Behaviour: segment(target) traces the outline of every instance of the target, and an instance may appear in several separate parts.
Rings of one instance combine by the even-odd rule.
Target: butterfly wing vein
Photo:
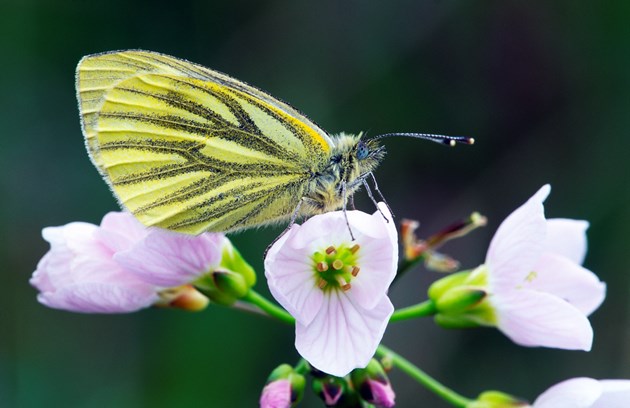
[[[209,231],[232,231],[270,223],[285,219],[291,214],[304,194],[309,176],[329,160],[332,143],[328,135],[295,109],[257,89],[225,75],[186,61],[147,51],[123,51],[84,57],[77,68],[77,91],[84,135],[90,156],[120,202],[143,223],[193,234]]]

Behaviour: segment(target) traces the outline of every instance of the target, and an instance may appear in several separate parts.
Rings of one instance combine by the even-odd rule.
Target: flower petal
[[[533,404],[533,408],[587,408],[594,407],[594,404],[602,394],[602,386],[599,381],[589,378],[580,377],[567,380],[552,386],[540,395]],[[606,406],[606,408],[611,408],[611,406]]]
[[[587,318],[577,309],[565,301],[551,294],[523,289],[493,295],[491,301],[497,312],[497,326],[507,336],[516,343],[525,346],[539,346],[573,350],[581,350],[590,351],[594,334]]]
[[[595,274],[573,262],[567,258],[549,253],[544,253],[534,267],[532,278],[527,280],[523,287],[529,289],[534,289],[552,294],[565,300],[586,315],[590,314],[600,306],[606,295],[606,284],[601,282]]]
[[[145,282],[162,287],[173,287],[188,283],[205,273],[217,267],[221,259],[223,235],[207,233],[196,236],[185,235],[155,228],[150,228],[147,235],[128,250],[119,252],[114,255],[115,261]]]
[[[630,380],[600,380],[603,391],[601,396],[591,408],[627,408],[630,400]]]
[[[94,282],[86,282],[65,286],[54,292],[45,292],[38,295],[38,301],[48,307],[83,313],[120,313],[133,312],[151,305],[159,298],[150,286],[139,284],[134,285],[126,284],[117,285],[112,283]]]
[[[346,375],[355,368],[362,368],[366,366],[374,354],[381,339],[394,308],[387,297],[383,297],[379,303],[372,310],[366,310],[355,304],[342,292],[329,292],[329,297],[318,314],[309,325],[304,325],[297,321],[296,326],[296,348],[300,354],[316,368],[331,375],[342,377]]]
[[[312,253],[309,249],[292,247],[293,238],[302,230],[301,226],[295,224],[271,246],[267,253],[264,263],[265,267],[265,273],[270,291],[276,300],[301,324],[308,325],[319,312],[324,299],[324,295],[321,289],[317,287],[311,263],[311,258]]]
[[[389,217],[389,223],[383,219],[383,215],[377,211],[367,220],[359,224],[362,228],[357,234],[356,241],[361,247],[358,253],[359,257],[357,261],[360,267],[360,272],[352,281],[352,289],[346,293],[353,301],[366,309],[370,309],[380,302],[382,297],[386,295],[388,289],[396,274],[398,261],[398,244],[396,231],[393,219],[384,204],[382,208],[384,216]],[[363,231],[371,227],[373,235],[370,239],[363,235]]]
[[[500,225],[491,242],[486,257],[486,264],[491,272],[489,276],[489,283],[493,289],[498,288],[514,288],[514,282],[520,282],[527,276],[542,251],[547,227],[544,212],[543,202],[550,192],[550,185],[545,185],[524,204],[509,215]]]
[[[127,212],[110,212],[104,216],[101,222],[101,227],[96,233],[96,238],[110,248],[112,252],[116,252],[128,249],[136,242],[142,239],[148,232],[148,228],[142,224],[131,214]]]
[[[555,253],[566,257],[576,263],[581,265],[585,257],[587,249],[587,244],[586,231],[589,226],[589,222],[581,220],[563,219],[547,219],[547,233],[545,247],[545,251]]]

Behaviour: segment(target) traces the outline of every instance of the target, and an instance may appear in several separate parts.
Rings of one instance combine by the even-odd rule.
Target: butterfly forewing
[[[327,134],[294,109],[257,89],[224,75],[185,61],[159,54],[142,51],[126,51],[85,57],[78,65],[77,89],[86,143],[93,160],[122,204],[144,223],[195,234],[205,231],[231,231],[269,223],[289,216],[301,198],[309,175],[328,161],[332,142]]]

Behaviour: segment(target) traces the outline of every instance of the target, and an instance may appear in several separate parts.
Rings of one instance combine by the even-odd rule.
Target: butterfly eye
[[[369,154],[369,150],[367,146],[363,141],[359,141],[357,148],[356,156],[358,160],[362,160],[366,158]]]

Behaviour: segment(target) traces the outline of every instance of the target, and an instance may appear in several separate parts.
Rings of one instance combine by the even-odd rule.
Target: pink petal
[[[341,211],[336,211],[312,217],[302,224],[301,226],[295,225],[285,235],[291,233],[287,241],[287,246],[294,249],[308,249],[309,257],[316,250],[320,250],[332,245],[336,246],[350,241],[350,237],[346,222]],[[370,215],[364,214],[368,217]]]
[[[565,300],[586,315],[590,314],[600,306],[606,296],[606,285],[598,279],[595,274],[562,256],[545,253],[536,264],[531,278],[522,287],[529,289],[534,289],[552,294]]]
[[[324,295],[321,289],[317,287],[311,259],[312,251],[304,248],[292,248],[290,244],[294,235],[301,231],[301,226],[295,225],[276,241],[269,250],[265,259],[265,273],[270,291],[276,300],[301,324],[308,325],[319,312],[324,300]]]
[[[603,391],[601,396],[591,408],[627,408],[630,401],[630,380],[600,380]]]
[[[372,397],[372,398],[369,402],[374,405],[378,407],[390,408],[395,406],[395,394],[389,382],[384,384],[382,382],[371,379],[367,381]]]
[[[533,408],[587,408],[594,407],[594,404],[602,394],[602,386],[599,381],[589,378],[575,378],[564,381],[553,386],[548,389],[537,398],[533,405]],[[606,406],[606,408],[611,408],[611,406]]]
[[[396,274],[398,262],[398,247],[397,234],[392,217],[385,205],[381,203],[379,205],[384,214],[378,211],[360,223],[351,223],[353,230],[358,224],[362,227],[355,230],[356,242],[362,247],[359,251],[358,265],[360,266],[360,272],[352,281],[352,289],[346,293],[352,300],[363,308],[370,309],[380,302],[382,297],[386,295],[388,289]],[[384,215],[389,218],[389,223],[383,219]]]
[[[133,244],[146,236],[149,229],[142,224],[131,214],[127,212],[110,212],[104,216],[101,222],[101,227],[96,234],[97,238],[106,245],[114,252],[125,250],[130,248]]]
[[[291,408],[291,382],[287,379],[282,379],[280,380],[273,381],[265,386],[262,392],[260,400],[260,408]]]
[[[549,219],[547,222],[547,235],[545,245],[545,251],[555,253],[566,257],[576,263],[581,265],[585,257],[587,249],[587,244],[586,231],[589,226],[588,221],[567,219]]]
[[[491,301],[497,313],[498,320],[497,327],[515,343],[525,346],[539,346],[573,350],[582,350],[589,351],[592,345],[593,331],[587,318],[577,309],[558,297],[545,293],[532,290],[522,289],[492,295]]]
[[[491,242],[486,257],[486,264],[490,270],[489,279],[492,288],[513,288],[515,282],[521,282],[532,269],[535,262],[542,251],[545,237],[546,225],[543,203],[550,191],[550,185],[545,185],[524,204],[509,215],[500,225]]]
[[[393,306],[387,297],[383,297],[380,302],[372,310],[366,310],[355,304],[342,292],[329,292],[329,297],[314,320],[308,325],[304,325],[297,321],[296,326],[296,348],[300,354],[316,368],[331,375],[342,377],[346,375],[355,368],[362,368],[366,366],[372,357],[383,335],[390,317],[394,310]]]
[[[55,292],[46,292],[38,295],[38,300],[43,304],[49,307],[83,313],[121,313],[132,312],[152,305],[157,299],[157,294],[151,288],[144,285],[118,285],[110,283],[94,282],[86,282],[63,287]]]
[[[150,228],[146,236],[129,249],[115,254],[113,259],[125,269],[131,272],[145,282],[162,287],[173,287],[188,283],[200,276],[216,268],[219,264],[221,258],[223,235],[206,233],[198,236],[192,236],[154,228]]]

